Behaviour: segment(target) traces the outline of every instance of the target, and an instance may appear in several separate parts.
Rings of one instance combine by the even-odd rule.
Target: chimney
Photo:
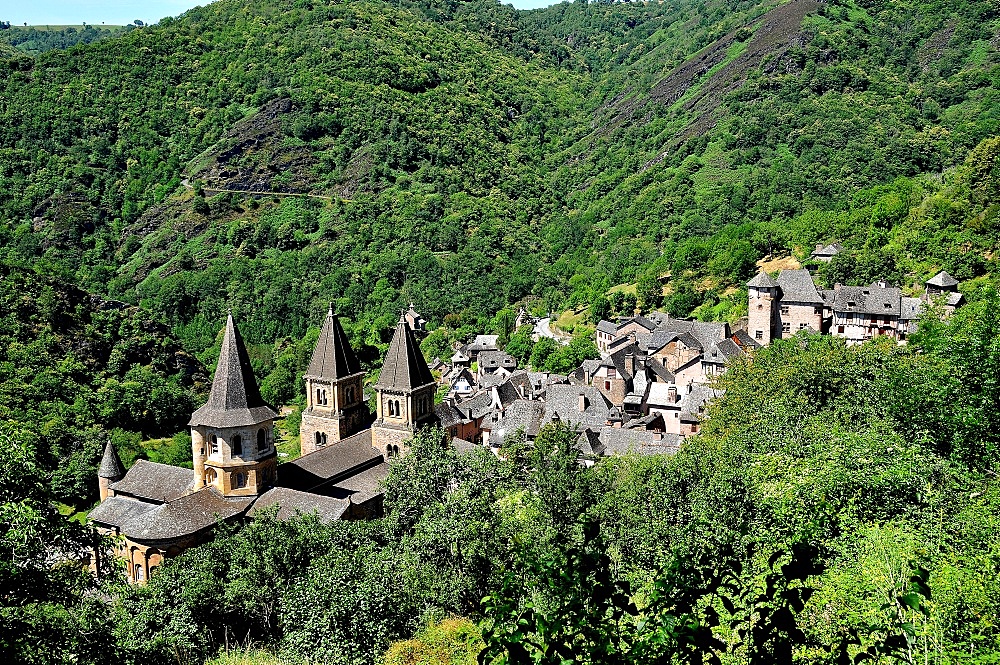
[[[835,293],[840,291],[842,287],[842,284],[838,282],[834,284],[834,291]]]
[[[522,399],[525,397],[524,385],[522,384],[518,384],[517,387],[517,391],[519,395]]]
[[[635,372],[635,357],[633,353],[627,353],[624,359],[625,371],[630,377],[634,376]]]
[[[586,396],[582,391],[579,394],[579,404],[578,404],[580,412],[584,412],[588,405],[588,401]]]
[[[822,243],[817,243],[816,246],[816,252],[819,252],[823,250],[824,246]]]
[[[586,385],[591,385],[592,379],[591,373],[590,369],[586,366],[584,366],[584,377]]]
[[[678,394],[676,385],[671,384],[667,389],[668,395],[668,402],[672,404],[678,402]]]

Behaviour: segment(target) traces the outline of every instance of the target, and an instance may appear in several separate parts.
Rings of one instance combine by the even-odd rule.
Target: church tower
[[[98,470],[100,501],[106,500],[111,493],[110,484],[122,479],[125,475],[125,470],[116,449],[109,438]]]
[[[780,337],[780,321],[778,316],[780,303],[780,287],[766,272],[762,271],[748,282],[748,333],[757,343],[763,346],[768,346],[775,337]]]
[[[367,426],[369,411],[363,397],[363,385],[364,373],[338,317],[333,313],[332,304],[324,322],[304,379],[306,390],[306,408],[302,415],[300,434],[303,455],[310,453],[325,445],[335,443],[356,433]]]
[[[403,312],[385,357],[384,364],[375,387],[377,392],[377,418],[372,429],[372,445],[388,457],[395,456],[405,452],[407,442],[419,428],[435,424],[434,400],[436,385]]]
[[[225,496],[254,496],[263,492],[275,480],[276,456],[273,434],[273,420],[279,415],[262,398],[250,364],[246,348],[230,314],[228,318],[210,395],[207,403],[195,412],[190,421],[195,481],[194,490],[211,485]]]

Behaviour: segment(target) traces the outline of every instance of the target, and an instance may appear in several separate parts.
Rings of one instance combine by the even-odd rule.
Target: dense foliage
[[[525,13],[492,2],[220,0],[177,17],[110,37],[101,30],[0,30],[0,419],[17,423],[0,469],[4,650],[30,661],[198,663],[230,647],[265,647],[287,659],[375,664],[386,650],[399,663],[417,653],[468,660],[484,638],[484,660],[642,662],[660,658],[825,663],[860,654],[928,663],[995,662],[1000,654],[996,467],[1000,305],[993,289],[1000,217],[1000,7],[996,2],[840,0],[568,3]],[[429,360],[476,333],[493,332],[519,361],[563,373],[595,354],[586,322],[662,307],[673,315],[735,320],[745,312],[743,284],[763,259],[793,256],[806,264],[813,244],[834,241],[848,250],[817,272],[826,283],[892,280],[909,292],[942,267],[961,279],[972,304],[944,324],[927,320],[909,348],[872,344],[850,349],[820,336],[780,343],[731,368],[705,431],[672,457],[622,457],[580,466],[569,429],[547,429],[533,447],[459,455],[422,436],[389,475],[386,519],[362,525],[264,517],[171,561],[143,588],[95,590],[70,557],[82,534],[52,511],[53,501],[87,505],[97,491],[93,470],[109,435],[123,452],[180,464],[189,441],[177,433],[199,399],[227,307],[239,319],[266,400],[294,402],[322,313],[333,302],[367,370],[374,371],[400,309],[413,300],[434,329],[422,345]],[[520,304],[537,317],[569,308],[575,337],[566,347],[513,326]],[[170,443],[140,450],[151,435]]]

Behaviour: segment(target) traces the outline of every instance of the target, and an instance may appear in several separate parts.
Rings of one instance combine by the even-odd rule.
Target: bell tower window
[[[258,453],[268,449],[267,442],[267,435],[265,429],[259,428],[257,435],[257,445]]]
[[[232,451],[232,455],[239,456],[243,454],[242,441],[240,434],[235,434],[232,439],[232,443],[231,445]]]
[[[218,440],[217,436],[213,434],[211,437],[211,449],[210,453],[213,455],[217,455],[219,452],[219,447]]]

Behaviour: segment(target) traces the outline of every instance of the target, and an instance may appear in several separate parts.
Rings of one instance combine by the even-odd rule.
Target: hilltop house
[[[763,271],[748,282],[748,329],[754,341],[767,346],[772,340],[790,337],[802,330],[826,333],[846,339],[850,345],[884,335],[902,343],[915,330],[917,320],[929,301],[940,297],[947,312],[962,304],[962,296],[957,290],[959,282],[943,271],[926,282],[924,297],[916,298],[903,296],[900,288],[877,282],[868,286],[843,286],[838,284],[832,289],[818,289],[808,270],[783,270],[775,280]]]

